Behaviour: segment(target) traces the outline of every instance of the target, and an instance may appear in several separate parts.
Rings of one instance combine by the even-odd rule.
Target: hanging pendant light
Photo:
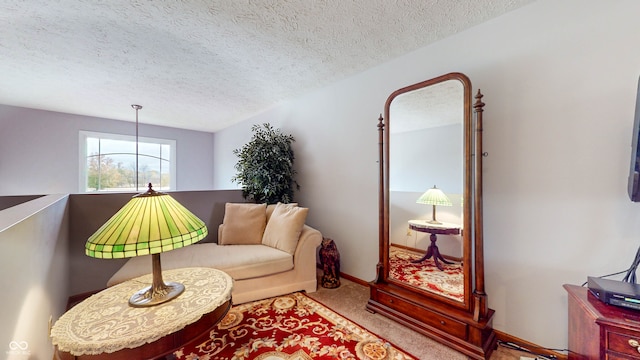
[[[149,183],[147,192],[136,195],[92,235],[86,243],[85,248],[86,255],[97,258],[108,259],[126,258],[147,255],[151,255],[153,280],[151,285],[144,288],[133,294],[129,300],[130,306],[152,306],[166,302],[180,295],[184,290],[184,286],[176,282],[165,283],[162,278],[160,253],[176,249],[196,243],[208,235],[208,230],[205,223],[169,195],[152,189],[153,184]],[[131,105],[136,111],[136,190],[138,187],[138,111],[143,107],[139,105]]]

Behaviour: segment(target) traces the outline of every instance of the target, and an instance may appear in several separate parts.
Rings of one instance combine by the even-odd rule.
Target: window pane
[[[136,159],[136,143],[134,137],[118,135],[92,133],[85,138],[85,150],[82,156],[87,159],[81,166],[85,184],[84,191],[136,191],[136,160],[138,172],[138,191],[144,191],[151,182],[155,190],[171,190],[175,176],[174,172],[175,164],[170,161],[172,152],[175,147],[175,140],[147,139],[138,142],[138,155]]]

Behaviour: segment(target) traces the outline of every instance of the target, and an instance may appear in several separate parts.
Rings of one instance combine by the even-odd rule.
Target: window
[[[173,140],[138,137],[137,171],[138,175],[138,189],[136,189],[136,137],[132,136],[103,133],[80,131],[80,192],[107,191],[146,191],[148,183],[152,183],[154,190],[170,190],[175,189],[175,154],[176,142]]]

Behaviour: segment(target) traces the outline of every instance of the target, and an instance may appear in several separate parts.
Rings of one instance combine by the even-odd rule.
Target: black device
[[[632,132],[632,140],[631,147],[632,145],[630,168],[628,180],[628,193],[631,201],[638,202],[640,201],[640,127],[640,81],[639,79],[636,99],[636,103],[633,127]]]
[[[603,279],[601,278],[589,276],[587,282],[589,291],[600,300],[607,304],[623,307],[636,310],[640,310],[640,285],[623,281]]]

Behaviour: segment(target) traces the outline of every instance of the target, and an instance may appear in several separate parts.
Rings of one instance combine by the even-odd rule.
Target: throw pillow
[[[267,224],[269,221],[271,216],[277,205],[277,204],[268,204],[266,207],[266,218]],[[298,205],[298,203],[289,203],[283,205],[289,205],[297,207]],[[278,202],[278,204],[282,204],[283,203]]]
[[[297,246],[298,241],[308,213],[308,208],[298,207],[292,204],[286,204],[278,203],[275,207],[269,221],[266,226],[262,240],[263,244],[279,249],[293,255]]]
[[[257,244],[261,244],[266,224],[266,204],[232,203],[226,203],[221,234],[221,238],[217,240],[220,245]]]

